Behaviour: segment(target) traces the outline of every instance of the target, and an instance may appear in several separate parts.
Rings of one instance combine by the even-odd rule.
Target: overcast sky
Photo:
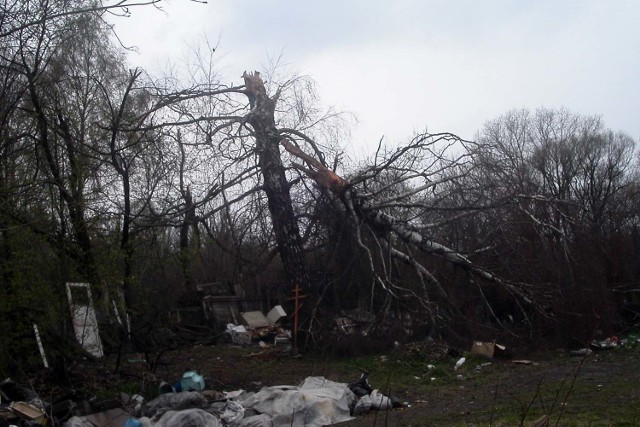
[[[484,123],[514,108],[565,107],[576,113],[601,115],[609,128],[626,132],[639,142],[640,135],[640,1],[552,0],[519,1],[477,0],[460,1],[400,0],[377,1],[321,0],[316,1],[294,0],[209,0],[207,5],[183,0],[169,0],[161,13],[149,7],[132,10],[134,16],[115,20],[116,30],[125,44],[138,46],[139,53],[130,55],[131,66],[140,65],[152,71],[162,69],[168,61],[175,61],[205,34],[218,45],[220,64],[227,81],[241,84],[242,70],[263,70],[270,58],[279,57],[291,70],[311,76],[317,83],[324,103],[355,114],[358,120],[351,140],[343,145],[358,154],[372,153],[383,134],[390,143],[404,142],[417,131],[450,132],[471,140]]]

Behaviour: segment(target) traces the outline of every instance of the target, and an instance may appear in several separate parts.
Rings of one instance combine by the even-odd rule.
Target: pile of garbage
[[[13,398],[20,399],[6,403],[0,403],[0,427],[15,426],[29,427],[59,425],[70,427],[170,427],[174,426],[201,427],[323,426],[347,421],[373,410],[385,410],[408,405],[391,396],[386,396],[370,386],[365,373],[359,380],[349,384],[335,382],[322,377],[310,376],[297,386],[278,386],[264,387],[256,392],[239,391],[221,392],[206,389],[204,378],[195,371],[187,371],[175,384],[160,383],[159,396],[149,401],[140,395],[129,396],[122,394],[120,399],[99,402],[68,399],[49,404],[35,397],[25,389],[8,380],[0,383],[2,402],[8,402]]]
[[[276,346],[290,343],[292,335],[291,331],[280,325],[281,319],[286,318],[286,314],[281,306],[277,305],[271,309],[266,316],[260,311],[241,312],[242,324],[237,325],[232,323],[227,324],[225,333],[228,342],[240,345],[247,345],[255,341],[271,344]]]

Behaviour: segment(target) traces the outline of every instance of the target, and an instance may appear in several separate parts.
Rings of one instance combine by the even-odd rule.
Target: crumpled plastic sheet
[[[269,415],[265,414],[259,414],[261,415],[256,415],[244,418],[241,422],[237,427],[273,427],[274,425],[272,419]]]
[[[238,402],[234,400],[228,400],[221,415],[220,414],[220,419],[228,426],[236,426],[240,424],[244,417],[245,412],[245,408]]]
[[[148,419],[143,418],[139,420],[143,425],[151,427],[223,427],[224,425],[218,418],[202,409],[193,408],[191,409],[185,409],[178,411],[171,410],[166,412],[155,421],[152,419],[148,425]]]
[[[371,408],[377,410],[386,410],[392,408],[393,405],[391,400],[389,397],[384,395],[377,390],[373,390],[370,395],[371,403]]]
[[[138,421],[145,427],[306,427],[317,427],[351,420],[350,410],[355,406],[357,398],[346,384],[334,382],[321,377],[308,377],[299,387],[289,386],[266,387],[256,393],[242,394],[225,402],[216,402],[208,403],[205,396],[197,392],[184,392],[173,394],[164,394],[142,406]],[[85,426],[79,423],[78,427]]]
[[[144,404],[141,409],[139,416],[146,417],[154,417],[170,410],[177,411],[190,408],[201,408],[207,406],[208,402],[205,396],[199,392],[191,391],[186,391],[184,392],[163,394],[152,400]]]
[[[365,395],[361,397],[360,397],[353,410],[353,415],[356,416],[368,413],[371,409],[372,407],[372,403],[371,396],[369,395]]]
[[[346,384],[333,382],[322,377],[308,377],[299,387],[285,386],[267,387],[241,401],[242,406],[270,416],[274,427],[284,426],[305,427],[323,426],[353,419],[350,415],[350,409],[355,403],[356,398]]]

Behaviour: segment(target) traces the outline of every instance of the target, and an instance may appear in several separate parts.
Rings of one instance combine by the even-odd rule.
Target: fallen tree
[[[342,178],[321,162],[304,152],[288,138],[282,138],[281,143],[290,154],[305,162],[305,166],[293,161],[293,166],[310,178],[321,188],[330,191],[355,226],[356,236],[359,245],[369,258],[371,270],[375,272],[375,280],[386,292],[395,297],[410,295],[417,298],[425,308],[432,308],[425,294],[419,295],[390,279],[387,267],[379,268],[374,267],[374,256],[371,247],[379,247],[381,253],[379,259],[384,263],[386,251],[392,258],[412,266],[420,278],[434,286],[442,297],[447,297],[446,289],[435,276],[412,252],[412,248],[441,259],[472,274],[481,280],[497,285],[514,297],[514,301],[536,307],[530,286],[524,283],[507,280],[498,276],[486,268],[474,262],[466,255],[428,237],[427,232],[447,222],[471,215],[482,208],[470,206],[468,211],[443,221],[429,224],[399,218],[384,211],[394,205],[422,209],[428,201],[410,202],[411,196],[459,178],[460,174],[439,175],[444,171],[458,168],[469,153],[464,154],[433,171],[418,171],[405,169],[406,175],[399,178],[388,187],[397,186],[404,181],[414,181],[418,178],[425,179],[425,184],[410,187],[404,192],[382,197],[379,191],[362,192],[357,186],[365,188],[368,180],[387,170],[395,168],[397,162],[401,162],[414,151],[427,150],[432,153],[439,142],[457,142],[463,144],[468,143],[449,133],[433,135],[425,134],[414,139],[411,144],[398,150],[381,164],[364,169],[350,179]],[[375,244],[364,244],[361,236],[366,231]],[[485,298],[486,304],[497,322],[501,322]],[[446,160],[438,154],[438,161]],[[526,318],[525,309],[521,307],[522,312]],[[407,249],[399,249],[402,244]]]

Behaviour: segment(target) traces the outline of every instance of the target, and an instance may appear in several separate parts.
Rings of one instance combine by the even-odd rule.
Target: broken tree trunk
[[[290,186],[286,178],[285,169],[282,163],[279,146],[281,139],[280,134],[275,124],[274,112],[279,93],[272,98],[268,96],[259,72],[249,73],[244,72],[243,76],[246,88],[245,92],[249,100],[251,109],[246,120],[251,126],[255,134],[258,157],[264,181],[263,188],[267,196],[269,209],[279,254],[281,258],[285,272],[292,285],[299,285],[305,288],[309,285],[302,247],[302,241],[297,221],[293,209],[290,193]]]
[[[515,284],[502,279],[489,271],[474,263],[464,255],[425,237],[409,223],[401,221],[373,206],[371,202],[357,193],[354,189],[350,187],[348,182],[288,141],[283,139],[282,144],[288,152],[304,161],[307,167],[294,163],[295,167],[311,178],[321,187],[328,189],[338,196],[349,213],[356,216],[358,220],[367,223],[382,234],[392,233],[406,243],[415,246],[424,252],[437,256],[486,280],[497,284],[528,303],[533,303],[525,290]],[[398,253],[404,261],[412,261],[406,254]]]

